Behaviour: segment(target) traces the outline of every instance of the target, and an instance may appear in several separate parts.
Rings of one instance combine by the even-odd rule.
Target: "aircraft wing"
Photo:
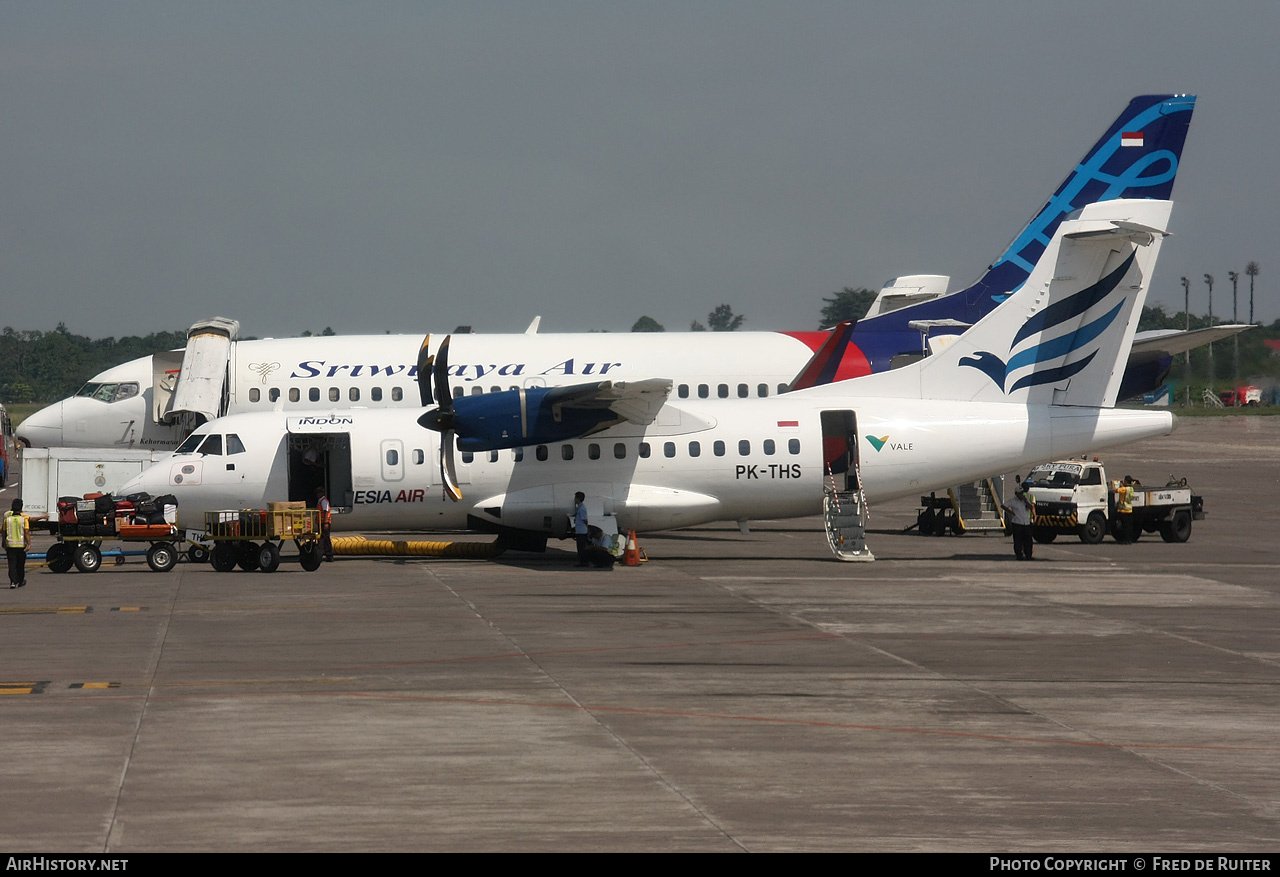
[[[1252,324],[1227,324],[1187,331],[1174,329],[1151,330],[1137,333],[1132,346],[1131,357],[1141,354],[1161,354],[1169,356],[1186,352],[1200,346],[1231,337],[1247,329],[1254,328]]]

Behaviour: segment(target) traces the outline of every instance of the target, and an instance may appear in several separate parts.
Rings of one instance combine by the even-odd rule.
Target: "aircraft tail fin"
[[[1024,283],[1065,217],[1089,204],[1110,200],[1137,199],[1170,200],[1196,99],[1195,95],[1145,95],[1134,97],[1016,238],[971,288],[970,301],[978,299],[978,294],[1004,296],[1016,290]]]
[[[911,366],[859,379],[857,393],[870,396],[1108,407],[1116,403],[1120,384],[1173,202],[1152,200],[1119,200],[1090,204],[1075,218],[1062,222],[1021,289],[939,353]]]
[[[833,382],[839,369],[843,355],[852,336],[856,321],[844,321],[835,326],[828,337],[790,384],[788,390],[793,391]]]

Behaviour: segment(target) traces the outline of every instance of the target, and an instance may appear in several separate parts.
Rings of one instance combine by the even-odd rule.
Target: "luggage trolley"
[[[66,573],[73,565],[81,572],[96,572],[102,565],[102,542],[108,540],[129,543],[150,543],[146,556],[147,565],[155,572],[169,572],[178,562],[177,529],[173,522],[138,523],[139,518],[134,516],[133,502],[117,500],[108,494],[81,500],[71,497],[59,499],[59,519],[48,523],[50,532],[57,540],[46,552],[46,563],[53,573]]]
[[[237,566],[246,571],[275,572],[281,561],[281,549],[286,541],[294,541],[298,549],[298,560],[303,569],[309,572],[318,569],[323,559],[320,541],[319,510],[287,507],[301,503],[270,503],[268,509],[231,510],[206,512],[204,540],[212,545],[209,556],[213,568],[220,572],[229,572]]]

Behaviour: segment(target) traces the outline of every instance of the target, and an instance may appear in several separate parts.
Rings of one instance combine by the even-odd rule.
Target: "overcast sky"
[[[726,301],[755,329],[816,329],[823,298],[846,286],[875,288],[899,273],[940,273],[966,284],[997,256],[1134,94],[1185,91],[1199,96],[1174,193],[1173,235],[1163,249],[1150,300],[1182,310],[1181,274],[1192,278],[1192,311],[1207,311],[1206,272],[1215,275],[1214,313],[1231,316],[1230,269],[1242,273],[1241,319],[1248,319],[1246,262],[1260,262],[1255,313],[1267,323],[1280,316],[1278,96],[1280,2],[1255,2],[723,2],[195,3],[0,2],[0,243],[1,325],[112,336],[181,328],[212,314],[237,318],[248,335],[292,335],[329,326],[340,332],[520,331],[539,313],[544,331],[626,330],[643,314],[677,330]]]

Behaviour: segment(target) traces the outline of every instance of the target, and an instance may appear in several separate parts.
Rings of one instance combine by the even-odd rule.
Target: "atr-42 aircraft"
[[[869,316],[855,324],[847,342],[797,382],[797,374],[829,335],[824,332],[775,332],[454,336],[450,370],[454,394],[573,384],[598,377],[629,382],[661,374],[672,379],[676,398],[738,399],[771,396],[783,390],[855,377],[921,358],[981,317],[1026,281],[1027,273],[1064,217],[1090,203],[1120,198],[1169,198],[1195,100],[1192,96],[1156,95],[1134,98],[979,282],[955,294],[943,295],[947,278],[902,277],[884,290]],[[303,412],[362,407],[412,407],[418,404],[416,357],[422,336],[355,336],[237,341],[234,321],[216,320],[193,327],[187,350],[135,360],[97,375],[76,395],[35,413],[21,424],[17,438],[30,446],[175,448],[197,423],[225,414],[273,410]],[[1159,384],[1178,342],[1165,336],[1151,349],[1135,347],[1121,398]]]
[[[1051,459],[1171,432],[1174,420],[1169,412],[1115,410],[1123,368],[1166,228],[1171,201],[1121,200],[1091,205],[1059,226],[1022,288],[950,345],[930,358],[894,371],[762,399],[717,401],[671,398],[669,380],[616,383],[607,380],[452,398],[446,342],[431,367],[436,384],[434,408],[411,410],[343,410],[297,415],[281,412],[234,415],[204,424],[176,451],[117,491],[177,495],[180,524],[199,525],[206,510],[260,507],[268,500],[310,498],[323,485],[336,506],[335,529],[474,529],[503,532],[525,548],[562,534],[575,490],[585,492],[594,524],[646,532],[707,522],[811,515],[821,510],[825,489],[861,489],[870,503],[910,495]]]

